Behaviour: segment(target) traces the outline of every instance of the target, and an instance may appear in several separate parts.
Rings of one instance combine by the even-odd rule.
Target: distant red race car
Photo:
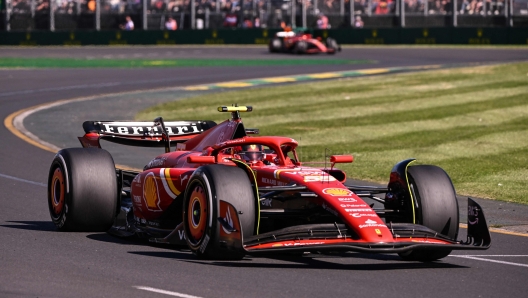
[[[239,113],[253,111],[251,106],[223,106],[218,111],[231,113],[231,118],[219,124],[209,121],[183,121],[165,122],[159,117],[153,122],[121,122],[87,121],[83,124],[85,135],[79,139],[83,147],[59,150],[51,165],[48,182],[48,201],[51,218],[59,230],[76,231],[106,231],[119,237],[143,237],[152,242],[179,245],[189,249],[199,257],[215,259],[239,259],[248,254],[299,252],[351,251],[373,253],[396,253],[406,260],[431,261],[445,257],[453,250],[480,250],[489,248],[491,240],[481,206],[468,198],[468,234],[466,242],[457,240],[459,225],[458,205],[454,188],[448,175],[439,167],[428,165],[413,165],[413,158],[397,163],[392,170],[388,187],[355,186],[346,184],[346,174],[333,166],[340,163],[351,163],[354,157],[348,155],[329,156],[328,167],[310,167],[301,162],[297,153],[298,142],[288,137],[258,136],[258,129],[246,129]],[[116,169],[111,155],[100,147],[100,139],[127,145],[165,147],[165,153],[154,158],[140,172]],[[375,209],[368,202],[381,202],[384,207]]]
[[[341,50],[341,48],[333,38],[327,38],[324,43],[323,43],[321,38],[315,38],[310,34],[302,32],[283,31],[276,33],[274,38],[271,39],[269,43],[269,51],[273,53],[276,52],[289,52],[297,54],[311,54],[320,53],[335,54],[336,52]]]

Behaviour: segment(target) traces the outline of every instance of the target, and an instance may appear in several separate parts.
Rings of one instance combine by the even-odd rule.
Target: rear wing
[[[164,122],[162,126],[159,121],[151,122],[119,121],[86,121],[82,124],[86,135],[78,138],[83,147],[94,147],[101,148],[100,143],[101,139],[120,144],[132,146],[151,147],[164,147],[167,143],[166,141],[167,135],[171,143],[182,143],[217,125],[212,121],[207,121],[191,120],[189,121],[178,121]],[[167,133],[163,133],[163,126]]]

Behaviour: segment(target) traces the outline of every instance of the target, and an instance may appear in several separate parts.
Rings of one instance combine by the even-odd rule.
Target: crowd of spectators
[[[269,26],[274,27],[289,25],[291,19],[292,5],[295,5],[295,15],[300,16],[305,11],[307,16],[312,18],[310,25],[318,28],[327,29],[331,27],[328,19],[337,16],[348,15],[353,4],[354,20],[354,27],[364,26],[362,17],[376,15],[390,15],[398,13],[400,2],[396,0],[194,0],[145,0],[147,14],[163,15],[161,26],[168,30],[175,30],[186,26],[177,22],[183,21],[182,14],[188,19],[190,11],[194,9],[196,17],[203,19],[208,17],[220,19],[219,24],[224,27],[256,28]],[[15,0],[11,0],[12,14],[22,14],[49,13],[50,7],[50,1],[54,3],[54,12],[60,14],[96,13],[96,0]],[[505,13],[506,5],[506,0],[458,0],[455,10],[460,15],[501,15]],[[453,0],[402,0],[404,4],[404,10],[407,15],[419,14],[438,15],[453,13]],[[100,9],[102,14],[119,14],[122,18],[126,15],[140,15],[143,10],[143,0],[100,0],[101,5]],[[190,7],[194,2],[194,8]]]
[[[458,0],[457,14],[482,15],[497,15],[504,14],[505,0]],[[431,15],[438,14],[451,14],[453,9],[453,0],[404,0],[405,8],[405,12],[411,14],[424,14],[426,13]],[[354,0],[354,10],[356,15],[360,15],[364,14],[369,15],[395,14],[397,8],[395,0]],[[329,1],[336,1],[334,0],[326,0]]]

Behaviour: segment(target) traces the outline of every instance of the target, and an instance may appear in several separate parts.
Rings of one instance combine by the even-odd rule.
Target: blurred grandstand
[[[170,17],[176,20],[178,29],[215,29],[228,27],[241,28],[279,28],[283,26],[316,28],[318,19],[322,14],[328,18],[328,28],[354,27],[354,19],[360,15],[364,28],[417,27],[481,27],[528,26],[528,0],[0,0],[0,31],[65,30],[106,30],[119,29],[119,25],[125,22],[125,16],[130,16],[135,24],[135,30],[164,30],[166,21]]]

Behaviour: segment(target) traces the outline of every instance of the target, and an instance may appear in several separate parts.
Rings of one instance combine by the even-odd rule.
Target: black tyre
[[[408,172],[410,188],[414,200],[415,208],[415,215],[416,223],[423,225],[451,239],[456,240],[458,235],[459,222],[458,203],[455,190],[451,180],[445,171],[437,166],[427,165],[410,166]],[[452,250],[435,250],[427,249],[425,250],[417,250],[399,254],[404,260],[425,261],[434,261],[446,257]]]
[[[293,52],[296,54],[301,54],[306,53],[306,52],[308,48],[308,44],[306,41],[300,40],[294,46]]]
[[[331,38],[327,38],[326,41],[326,47],[329,49],[331,49],[335,50],[333,52],[329,52],[329,54],[334,54],[338,51],[339,47],[335,39]]]
[[[117,181],[114,162],[110,154],[106,150],[95,148],[72,148],[60,150],[54,158],[50,168],[48,180],[48,203],[51,219],[60,231],[81,231],[98,232],[107,231],[113,224],[116,214],[118,199]]]
[[[225,218],[225,214],[220,214],[220,200],[230,203],[238,212],[243,238],[254,235],[257,203],[250,181],[245,171],[237,167],[221,165],[207,165],[199,168],[194,172],[186,188],[183,205],[183,221],[185,234],[188,246],[199,258],[214,259],[241,259],[244,255],[243,250],[233,251],[221,246],[219,241],[221,225],[218,220],[219,217]]]
[[[274,38],[270,40],[269,45],[269,51],[273,53],[274,52],[279,52],[283,50],[283,43],[282,39],[278,38]]]

